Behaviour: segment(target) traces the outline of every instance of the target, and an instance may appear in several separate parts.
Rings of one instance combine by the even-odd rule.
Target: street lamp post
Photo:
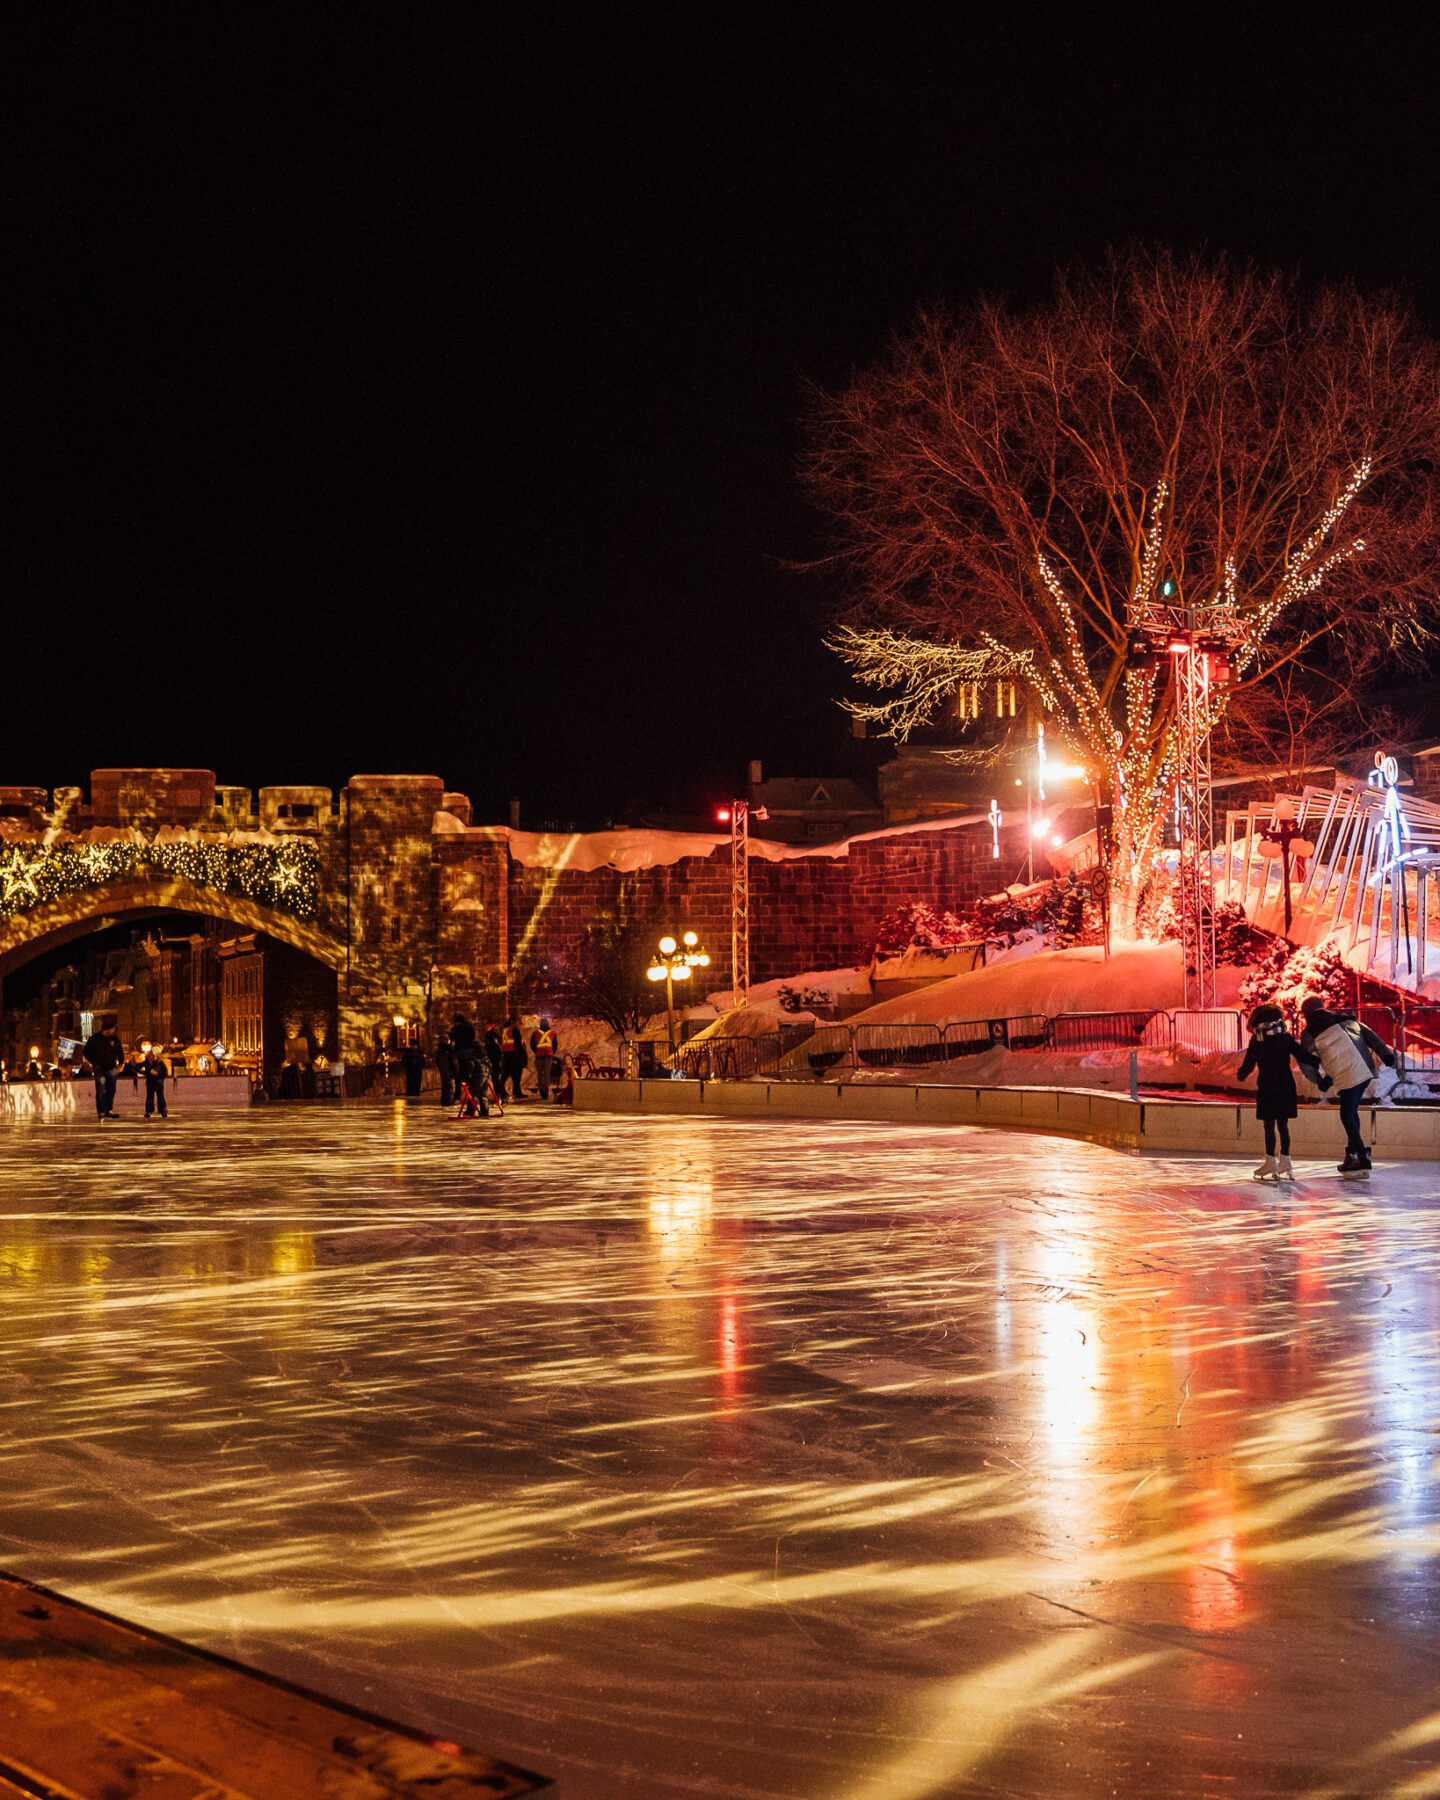
[[[656,982],[663,980],[666,986],[669,1048],[672,1066],[678,1050],[674,1006],[674,983],[690,980],[693,968],[710,966],[710,956],[700,947],[697,934],[693,931],[685,931],[679,944],[673,936],[667,935],[659,939],[658,952],[647,971],[647,978]]]

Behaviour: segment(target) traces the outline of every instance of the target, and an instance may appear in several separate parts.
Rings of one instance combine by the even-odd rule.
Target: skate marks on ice
[[[953,1130],[518,1114],[463,1139],[436,1118],[355,1109],[233,1122],[188,1120],[158,1148],[58,1127],[7,1133],[0,1198],[0,1541],[11,1565],[116,1611],[565,1777],[568,1794],[878,1797],[931,1793],[1398,1792],[1434,1769],[1438,1226],[1423,1176],[1389,1171],[1368,1190],[1256,1191],[1245,1169],[1120,1157],[1091,1146]]]

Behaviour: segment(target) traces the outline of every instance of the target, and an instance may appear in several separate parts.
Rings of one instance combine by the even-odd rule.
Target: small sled
[[[504,1108],[498,1096],[490,1089],[482,1088],[481,1094],[477,1096],[466,1082],[461,1082],[457,1110],[454,1116],[457,1121],[490,1116],[492,1110],[500,1116],[504,1116]]]

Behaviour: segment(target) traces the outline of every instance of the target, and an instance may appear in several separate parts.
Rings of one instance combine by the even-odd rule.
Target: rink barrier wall
[[[89,1078],[54,1082],[26,1081],[0,1085],[0,1118],[95,1118],[94,1084]],[[171,1078],[165,1085],[166,1103],[172,1115],[250,1107],[252,1090],[248,1076],[242,1074]],[[134,1086],[126,1078],[117,1083],[115,1102],[116,1115],[143,1117],[145,1102],[144,1082]]]
[[[1253,1159],[1264,1154],[1263,1133],[1252,1103],[1135,1099],[1109,1092],[1073,1088],[826,1083],[665,1080],[585,1080],[576,1083],[575,1104],[579,1111],[743,1118],[797,1118],[998,1128],[1079,1138],[1139,1154],[1197,1154]],[[1364,1108],[1361,1128],[1380,1159],[1440,1160],[1440,1108]],[[1295,1158],[1336,1163],[1343,1152],[1343,1134],[1335,1104],[1305,1106],[1290,1127]]]

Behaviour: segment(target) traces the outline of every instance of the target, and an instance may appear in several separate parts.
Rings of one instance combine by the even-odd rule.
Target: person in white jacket
[[[1301,1049],[1319,1062],[1324,1071],[1321,1088],[1334,1087],[1338,1095],[1341,1119],[1347,1142],[1345,1158],[1338,1170],[1343,1174],[1368,1172],[1372,1162],[1361,1133],[1359,1119],[1361,1099],[1376,1073],[1376,1057],[1392,1068],[1396,1062],[1393,1052],[1377,1034],[1350,1015],[1333,1012],[1315,995],[1302,1001],[1301,1011],[1305,1026]]]

